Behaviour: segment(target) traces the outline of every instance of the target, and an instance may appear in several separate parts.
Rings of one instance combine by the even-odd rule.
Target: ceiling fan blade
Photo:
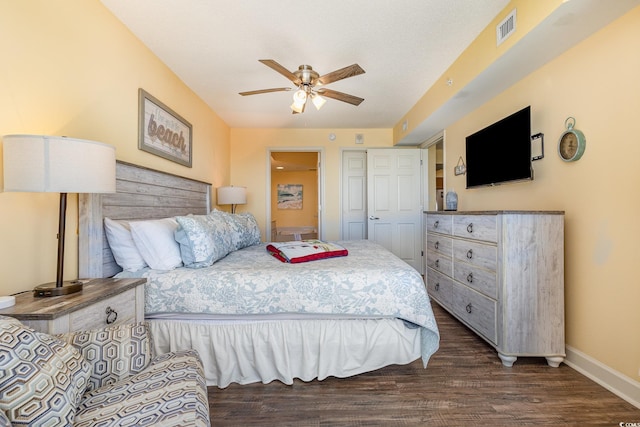
[[[284,87],[280,88],[275,88],[258,90],[242,92],[238,93],[243,96],[259,94],[266,93],[284,91],[289,91],[293,89],[289,87]]]
[[[273,60],[269,59],[262,59],[258,61],[274,70],[284,76],[291,81],[297,86],[301,85],[301,80],[295,74],[288,70],[277,62]]]
[[[317,90],[317,93],[325,97],[335,99],[344,102],[349,103],[353,105],[358,106],[365,99],[348,94],[328,89],[322,88]]]
[[[358,64],[354,64],[332,72],[331,72],[320,77],[317,79],[318,84],[324,85],[340,80],[358,75],[365,73],[365,72]]]

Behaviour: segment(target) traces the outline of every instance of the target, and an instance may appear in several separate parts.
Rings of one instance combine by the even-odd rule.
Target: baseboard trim
[[[564,362],[569,366],[592,380],[636,407],[640,408],[640,382],[633,380],[591,357],[570,346],[566,346],[566,358]]]

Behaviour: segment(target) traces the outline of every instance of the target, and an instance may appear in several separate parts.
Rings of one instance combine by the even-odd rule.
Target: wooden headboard
[[[79,278],[99,278],[110,277],[122,270],[116,263],[107,242],[103,224],[104,218],[132,220],[156,219],[189,214],[207,214],[211,208],[211,184],[119,161],[116,166],[116,193],[108,194],[79,194]]]

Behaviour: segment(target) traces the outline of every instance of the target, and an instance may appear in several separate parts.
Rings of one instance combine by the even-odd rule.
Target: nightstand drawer
[[[95,303],[88,307],[71,313],[70,318],[70,331],[83,330],[90,330],[123,323],[131,323],[135,322],[136,316],[136,289],[132,289]]]
[[[140,322],[144,320],[144,287],[147,279],[122,279],[106,278],[104,279],[93,279],[84,284],[81,292],[66,295],[51,297],[34,297],[33,292],[24,292],[16,296],[16,304],[11,307],[0,309],[0,315],[10,316],[18,319],[24,324],[40,332],[51,334],[60,334],[80,330],[86,330],[100,328],[107,326],[107,316],[113,324]],[[114,312],[109,315],[105,312],[109,306]]]

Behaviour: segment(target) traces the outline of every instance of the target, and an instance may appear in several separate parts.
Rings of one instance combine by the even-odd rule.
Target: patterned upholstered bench
[[[151,337],[146,323],[121,325],[93,331],[85,331],[53,336],[34,331],[13,318],[0,316],[0,419],[0,425],[77,426],[204,426],[210,426],[207,393],[201,361],[196,351],[174,352],[155,357],[152,353]]]

